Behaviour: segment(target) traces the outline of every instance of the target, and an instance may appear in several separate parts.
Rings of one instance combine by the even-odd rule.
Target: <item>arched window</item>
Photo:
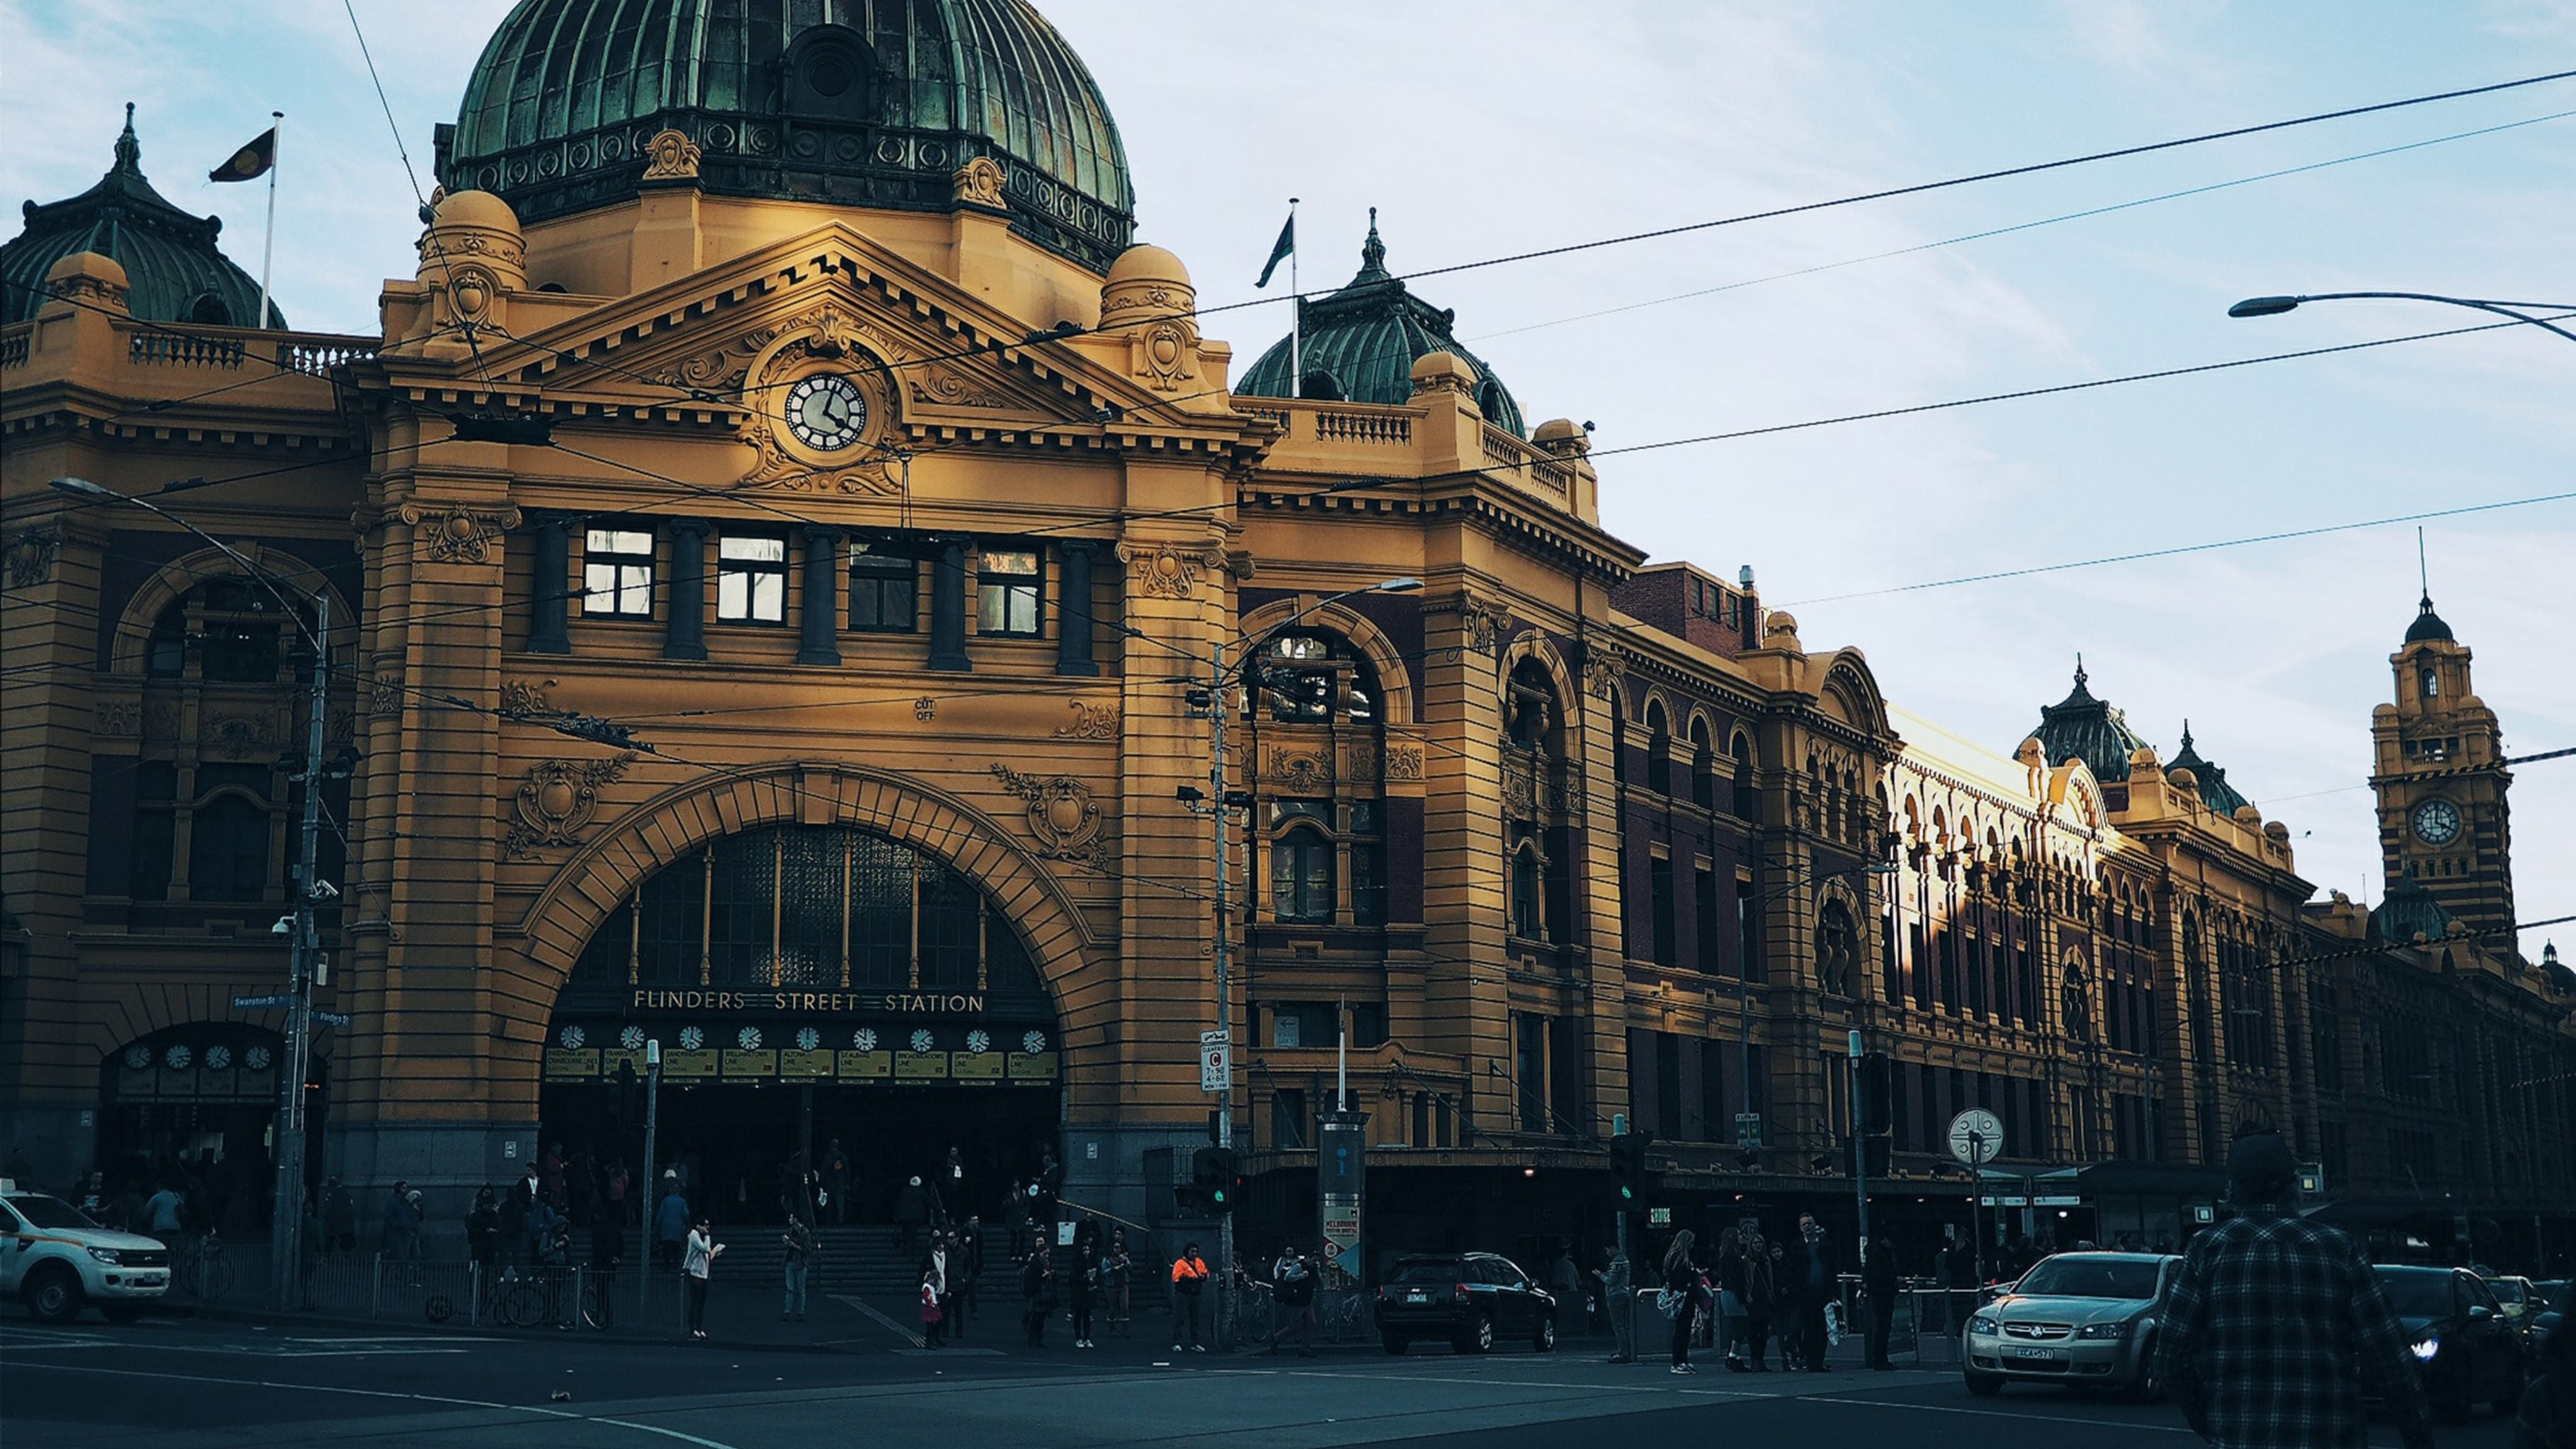
[[[1646,719],[1649,736],[1647,744],[1647,787],[1658,794],[1667,795],[1671,793],[1670,771],[1671,739],[1664,709],[1659,701],[1649,703]]]
[[[186,320],[197,325],[229,326],[233,324],[232,311],[221,297],[210,291],[198,295],[187,305]]]
[[[1513,935],[1528,940],[1543,940],[1546,935],[1544,900],[1544,863],[1535,841],[1524,839],[1514,854],[1511,863],[1511,930]]]
[[[1707,724],[1704,719],[1695,719],[1690,727],[1693,750],[1692,773],[1692,790],[1694,803],[1704,809],[1715,810],[1714,754]]]
[[[1735,760],[1732,783],[1732,813],[1747,821],[1757,821],[1759,808],[1754,774],[1756,763],[1753,744],[1747,734],[1739,732],[1734,735],[1730,750]]]
[[[1552,679],[1544,665],[1534,659],[1523,659],[1511,673],[1506,701],[1508,737],[1516,747],[1555,758],[1563,756],[1562,714]]]
[[[198,901],[256,902],[264,897],[269,880],[270,811],[243,795],[227,793],[196,807],[193,812],[190,857],[190,897]]]
[[[1365,661],[1339,639],[1324,634],[1300,632],[1278,635],[1263,648],[1258,676],[1271,720],[1288,723],[1323,722],[1338,716],[1360,722],[1374,722],[1379,712],[1379,693],[1375,677]]]
[[[1850,996],[1856,993],[1855,971],[1859,955],[1858,935],[1851,914],[1839,899],[1826,901],[1819,914],[1816,939],[1816,950],[1819,986],[1826,995]]]
[[[1334,847],[1321,831],[1301,826],[1282,835],[1271,845],[1273,918],[1286,923],[1330,923],[1334,917]]]

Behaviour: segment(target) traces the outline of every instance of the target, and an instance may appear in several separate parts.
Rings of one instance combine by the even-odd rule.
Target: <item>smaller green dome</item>
[[[2382,938],[2394,943],[2405,944],[2419,935],[2438,942],[2446,935],[2452,918],[2448,912],[2419,880],[2410,864],[2391,886],[2381,904],[2371,912],[2372,923]]]
[[[67,255],[88,251],[110,257],[126,269],[130,289],[126,301],[132,316],[146,321],[250,327],[259,305],[259,284],[222,254],[217,244],[221,219],[190,215],[158,195],[139,169],[139,146],[129,102],[125,128],[115,144],[114,164],[96,185],[75,197],[44,205],[26,202],[22,233],[0,248],[0,279],[5,279],[5,299],[0,299],[0,324],[33,319],[47,298],[43,281],[54,264]],[[266,325],[282,329],[286,322],[272,303]]]
[[[2052,768],[2082,757],[2098,780],[2109,782],[2125,781],[2130,775],[2130,755],[2145,744],[2127,725],[2122,711],[2089,693],[2088,678],[2079,655],[2071,693],[2057,705],[2042,707],[2043,723],[2032,733],[2040,742]]]
[[[1399,404],[1411,401],[1413,364],[1433,352],[1450,352],[1467,362],[1477,373],[1476,401],[1488,422],[1523,437],[1527,432],[1516,400],[1488,366],[1453,336],[1454,312],[1421,301],[1384,267],[1385,252],[1373,207],[1359,272],[1339,290],[1315,300],[1298,299],[1302,378],[1291,381],[1292,340],[1284,337],[1258,358],[1235,389],[1238,395]]]
[[[2217,815],[2232,817],[2235,811],[2251,802],[2227,783],[2224,769],[2205,760],[2196,752],[2192,734],[2186,719],[2181,737],[2179,754],[2166,766],[2168,772],[2187,768],[2195,774],[2202,802]]]

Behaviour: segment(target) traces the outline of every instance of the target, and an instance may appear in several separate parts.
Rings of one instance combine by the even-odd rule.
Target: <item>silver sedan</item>
[[[2169,1255],[2099,1252],[2055,1254],[2032,1268],[2009,1292],[1978,1309],[1963,1331],[1962,1360],[1965,1384],[1972,1393],[1991,1396],[2013,1381],[2116,1388],[2143,1399],[2161,1392],[2155,1373],[2157,1311],[2181,1258]]]

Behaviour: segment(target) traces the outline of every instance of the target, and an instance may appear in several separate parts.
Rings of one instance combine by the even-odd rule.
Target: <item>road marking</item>
[[[1801,1400],[1907,1411],[1928,1412],[2081,1425],[2095,1429],[2132,1429],[2143,1432],[2161,1432],[2175,1434],[2193,1434],[2192,1430],[2183,1426],[2138,1423],[2050,1414],[2039,1414],[1951,1405],[1913,1404],[1892,1401],[1850,1398],[1822,1394],[1796,1395]]]
[[[863,1314],[883,1327],[914,1349],[920,1349],[922,1334],[908,1329],[895,1319],[854,1295],[826,1294],[832,1299]]]
[[[309,1392],[406,1401],[531,1415],[549,1419],[596,1423],[663,1437],[707,1449],[736,1449],[731,1445],[664,1427],[562,1410],[443,1396],[285,1382],[273,1382],[60,1364],[52,1370],[59,1373],[87,1373],[130,1378]]]

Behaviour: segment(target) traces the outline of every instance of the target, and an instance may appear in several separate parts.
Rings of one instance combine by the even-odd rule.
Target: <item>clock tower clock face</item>
[[[837,452],[859,443],[868,419],[867,399],[850,379],[840,374],[824,373],[801,378],[788,391],[783,412],[790,432],[802,445],[820,452]]]
[[[2411,815],[2411,825],[2416,836],[2426,844],[2437,846],[2449,844],[2459,836],[2462,821],[2459,810],[2447,800],[2433,799],[2417,804]]]

